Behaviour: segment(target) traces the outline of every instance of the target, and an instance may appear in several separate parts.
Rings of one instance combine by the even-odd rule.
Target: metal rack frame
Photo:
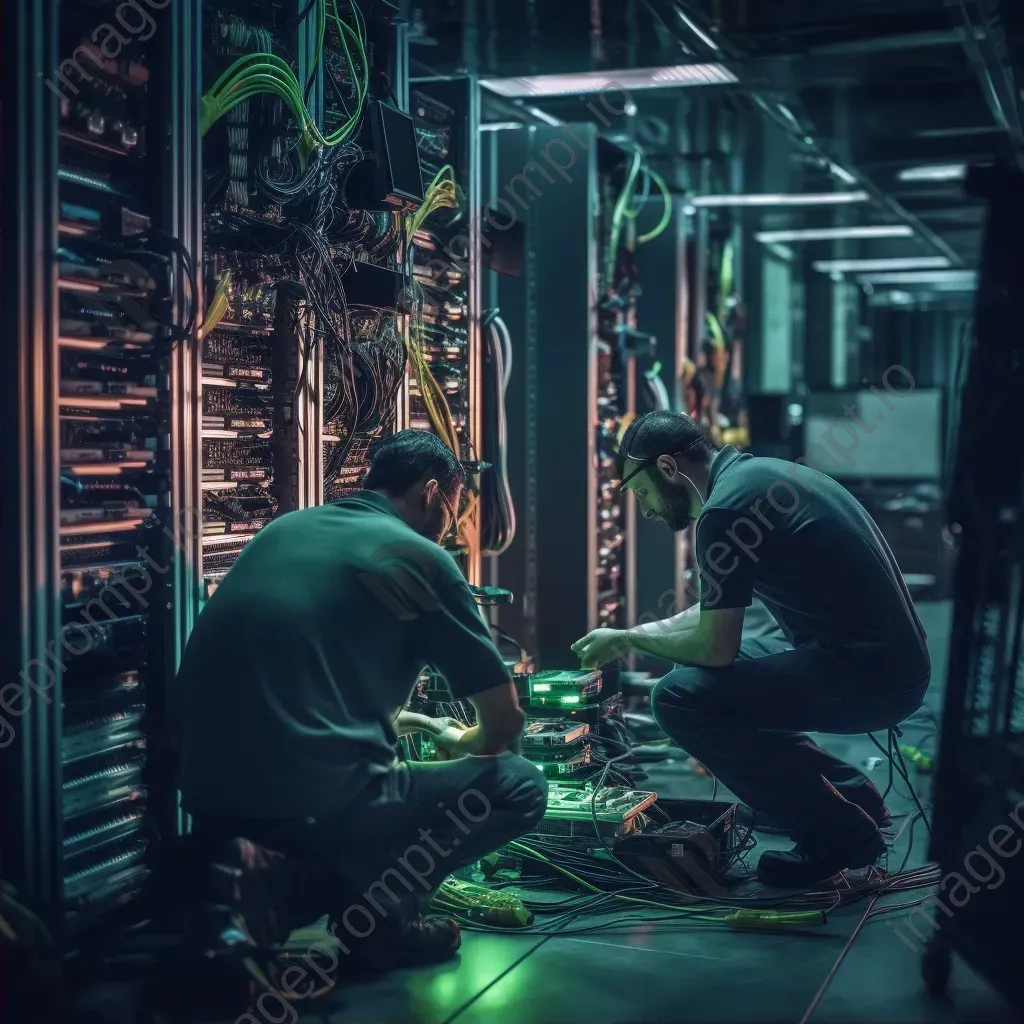
[[[958,525],[961,544],[955,587],[955,606],[936,785],[932,853],[945,875],[970,871],[967,860],[973,851],[989,849],[999,825],[1019,833],[1024,829],[1024,675],[1021,669],[1024,629],[1024,452],[1005,442],[1019,431],[1019,410],[1024,399],[1024,354],[1015,299],[1024,284],[1016,248],[1024,226],[1024,175],[1017,171],[972,168],[967,187],[989,203],[977,300],[976,337],[963,397],[963,409],[949,510],[951,522]],[[997,888],[973,886],[969,899],[950,907],[938,897],[929,922],[934,931],[922,964],[925,981],[934,994],[946,991],[954,951],[960,954],[1019,1011],[1024,1007],[1016,947],[1005,941],[1024,903],[1024,872],[1019,859],[1003,854],[1005,878]]]

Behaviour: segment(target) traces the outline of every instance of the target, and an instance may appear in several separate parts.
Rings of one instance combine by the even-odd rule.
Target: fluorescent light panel
[[[624,105],[620,95],[628,91],[689,86],[735,84],[739,79],[730,71],[720,64],[692,64],[655,68],[625,69],[609,72],[592,72],[576,74],[558,74],[513,78],[483,79],[480,84],[505,98],[529,98],[592,94],[608,90],[615,93],[614,106]]]
[[[795,259],[795,252],[787,246],[773,243],[766,243],[766,249],[780,260],[786,263],[792,263]]]
[[[945,257],[914,257],[910,258],[816,261],[813,265],[814,270],[824,273],[856,273],[941,269],[950,267],[950,260]]]
[[[564,122],[537,107],[533,106],[527,108],[528,112],[535,117],[545,123],[552,126],[560,127]]]
[[[842,167],[834,163],[829,163],[829,169],[832,175],[849,185],[857,185],[857,178]]]
[[[858,278],[859,283],[875,285],[911,285],[915,284],[936,285],[962,285],[974,288],[977,283],[977,272],[968,270],[938,270],[930,271],[864,274]]]
[[[695,208],[708,207],[741,206],[805,206],[842,205],[869,201],[870,197],[866,191],[849,191],[842,192],[791,194],[708,195],[691,197],[687,202]]]
[[[964,179],[966,175],[966,164],[951,164],[949,165],[930,165],[908,168],[900,171],[897,176],[900,182],[938,182],[959,181]]]
[[[855,226],[769,231],[757,233],[755,238],[762,243],[784,243],[804,241],[821,241],[851,239],[867,239],[909,237],[913,235],[912,229],[906,225],[876,225],[874,226]]]
[[[695,24],[687,15],[677,8],[677,15],[691,31],[695,35],[707,46],[715,51],[720,51],[720,46]]]

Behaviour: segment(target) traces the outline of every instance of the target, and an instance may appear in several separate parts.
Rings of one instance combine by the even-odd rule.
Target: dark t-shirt
[[[701,609],[747,608],[755,595],[766,605],[794,646],[814,642],[841,653],[851,666],[905,677],[908,689],[927,680],[930,670],[925,633],[894,557],[869,514],[846,489],[829,477],[809,467],[770,458],[753,457],[727,445],[714,459],[705,504],[695,528],[696,560],[701,579]]]
[[[430,663],[443,673],[456,699],[506,683],[510,676],[464,579],[450,555],[406,526],[388,500],[371,491],[340,502],[289,513],[270,523],[247,545],[198,618],[179,670],[177,707],[180,742],[180,781],[185,809],[191,813],[234,817],[305,818],[340,810],[395,759],[393,719],[408,699],[421,668]]]

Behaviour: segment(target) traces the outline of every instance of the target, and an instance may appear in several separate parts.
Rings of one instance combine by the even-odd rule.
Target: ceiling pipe
[[[806,54],[813,57],[832,57],[863,56],[889,52],[903,53],[914,50],[933,49],[959,46],[964,43],[963,32],[959,28],[941,31],[931,31],[878,36],[837,43],[824,44],[807,48]]]
[[[963,24],[962,42],[965,53],[977,77],[991,113],[997,124],[1009,137],[1018,164],[1024,168],[1024,134],[1013,71],[1006,57],[1007,48],[1002,22],[994,6],[981,0],[975,5],[979,10],[981,24],[975,25],[971,17],[968,0],[947,0],[947,5],[955,10]]]
[[[781,129],[799,151],[806,153],[822,166],[835,168],[843,173],[836,175],[847,184],[867,191],[875,201],[886,208],[897,219],[908,225],[921,240],[950,261],[953,266],[963,266],[965,261],[948,243],[893,198],[889,196],[862,174],[837,162],[809,135],[805,133],[803,127],[791,113],[789,105],[780,108],[778,103],[752,88],[744,87],[742,68],[743,55],[695,11],[684,13],[678,0],[644,0],[645,4],[687,52],[694,53],[694,35],[690,27],[695,23],[700,27],[698,41],[708,36],[713,42],[718,60],[727,64],[739,79],[740,88],[753,102],[759,111]],[[707,52],[710,48],[701,45],[697,50]],[[795,97],[791,105],[799,105]]]

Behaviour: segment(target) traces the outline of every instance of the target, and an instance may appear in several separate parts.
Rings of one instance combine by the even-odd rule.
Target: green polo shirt
[[[307,818],[338,811],[394,762],[396,737],[392,724],[425,664],[432,665],[445,676],[455,698],[465,698],[506,682],[510,676],[453,557],[406,525],[386,497],[368,490],[340,502],[289,513],[271,522],[247,545],[198,618],[179,670],[176,706],[179,735],[179,770],[184,809],[193,814],[265,818]]]

